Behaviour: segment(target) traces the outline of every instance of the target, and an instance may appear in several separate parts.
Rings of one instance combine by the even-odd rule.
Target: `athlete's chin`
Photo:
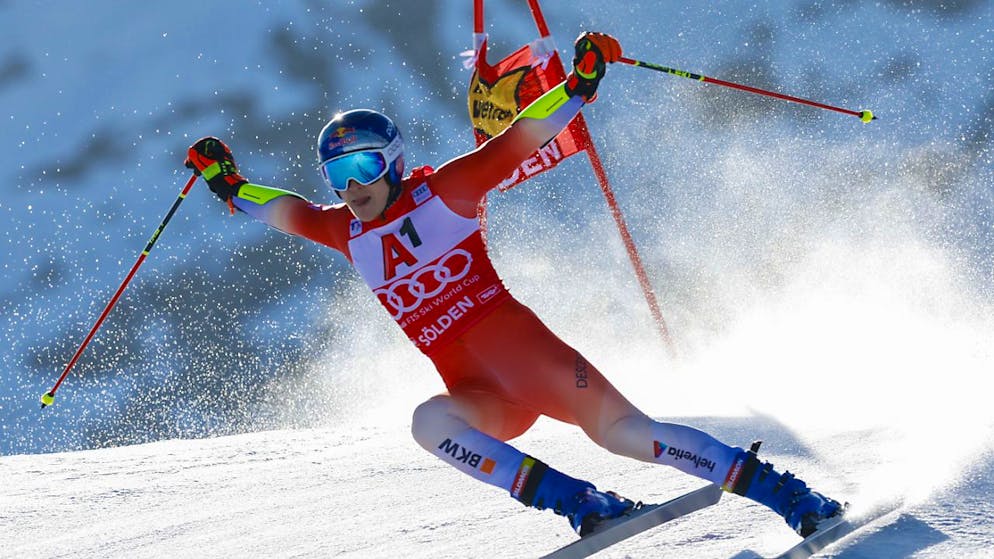
[[[354,216],[359,220],[363,222],[367,222],[373,220],[382,213],[382,209],[378,209],[372,199],[366,198],[368,199],[361,199],[357,201],[349,203],[348,205]]]

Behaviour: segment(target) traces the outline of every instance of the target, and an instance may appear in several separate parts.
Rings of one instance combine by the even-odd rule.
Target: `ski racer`
[[[332,205],[315,204],[293,192],[252,183],[238,173],[231,150],[217,137],[202,138],[189,148],[186,165],[205,178],[211,190],[229,206],[279,230],[311,240],[343,253],[415,346],[431,360],[448,389],[418,406],[413,415],[412,434],[418,443],[441,460],[476,479],[502,489],[524,504],[565,516],[582,537],[600,522],[623,514],[634,506],[632,501],[564,473],[506,443],[528,430],[541,414],[580,427],[595,443],[615,454],[672,467],[770,507],[803,537],[814,531],[821,520],[841,513],[840,504],[808,488],[802,480],[759,459],[754,451],[727,445],[693,427],[653,420],[628,401],[591,363],[551,331],[536,315],[507,291],[486,252],[477,211],[481,199],[528,157],[556,136],[594,96],[607,64],[619,60],[622,51],[618,41],[609,35],[587,32],[577,37],[572,70],[566,80],[523,109],[509,128],[474,150],[444,163],[436,170],[423,166],[404,177],[403,139],[396,125],[381,113],[363,108],[338,114],[321,130],[317,146],[319,174],[343,203]]]

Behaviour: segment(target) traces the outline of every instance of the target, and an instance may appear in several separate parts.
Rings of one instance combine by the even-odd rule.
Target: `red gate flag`
[[[565,70],[553,43],[549,30],[537,0],[527,0],[541,38],[516,51],[493,67],[486,62],[487,37],[484,31],[483,0],[474,0],[474,50],[463,54],[473,57],[465,66],[475,68],[469,87],[469,110],[477,146],[507,128],[522,109],[566,78]],[[672,356],[677,354],[647,274],[609,183],[602,163],[591,138],[581,112],[570,123],[564,131],[530,157],[497,187],[502,191],[507,191],[515,185],[554,167],[564,159],[581,151],[586,152],[597,180],[615,221],[651,313],[666,346]],[[479,214],[484,234],[486,230],[486,197],[479,206]]]
[[[552,39],[542,39],[519,49],[493,66],[486,62],[487,42],[484,38],[475,54],[475,69],[469,86],[468,107],[477,145],[482,144],[508,127],[521,110],[554,86],[562,82],[566,78],[561,63],[548,64],[552,57],[558,57],[553,47],[544,48]],[[513,174],[497,185],[501,191],[505,191],[522,182],[556,166],[559,162],[586,149],[586,144],[579,120],[575,119],[556,138],[524,161]]]

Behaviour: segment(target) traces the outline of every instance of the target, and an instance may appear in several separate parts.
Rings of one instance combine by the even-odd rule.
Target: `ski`
[[[865,514],[855,517],[848,515],[843,515],[824,521],[815,532],[792,547],[769,559],[805,559],[880,518],[898,509],[901,505],[901,501],[894,501],[881,506]],[[731,559],[764,559],[761,555],[752,551],[742,551]]]
[[[654,527],[720,502],[722,491],[718,485],[711,484],[680,496],[661,504],[641,505],[621,517],[603,522],[591,533],[543,557],[543,559],[572,559],[583,558]]]
[[[852,523],[846,521],[844,515],[825,520],[816,532],[810,535],[794,546],[775,557],[778,559],[805,559],[829,545],[851,531],[844,529]]]
[[[836,518],[830,519],[822,523],[818,530],[791,548],[776,556],[776,559],[805,559],[837,541],[879,518],[897,509],[902,504],[898,501],[887,504],[859,517],[850,517],[844,514]]]

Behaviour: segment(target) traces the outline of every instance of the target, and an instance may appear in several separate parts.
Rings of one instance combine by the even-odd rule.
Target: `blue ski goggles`
[[[398,152],[403,145],[398,137],[383,149],[360,151],[341,155],[324,162],[319,165],[320,172],[328,185],[335,191],[343,192],[348,189],[350,181],[354,181],[362,185],[368,185],[378,180],[388,173],[390,165],[396,157],[390,157]]]

